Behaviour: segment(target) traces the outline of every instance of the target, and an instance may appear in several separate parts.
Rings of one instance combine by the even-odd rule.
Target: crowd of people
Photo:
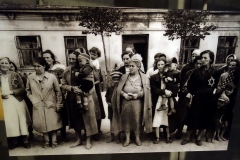
[[[123,65],[119,68],[115,68],[111,73],[111,86],[108,86],[105,97],[108,105],[108,117],[110,121],[110,136],[106,143],[114,142],[115,137],[118,144],[122,141],[121,135],[124,135],[123,147],[127,147],[133,138],[137,146],[142,146],[141,135],[145,131],[153,139],[153,144],[159,144],[161,135],[165,136],[166,143],[172,143],[172,133],[175,133],[176,139],[182,139],[182,145],[192,142],[199,146],[203,145],[201,138],[205,133],[207,143],[216,140],[227,140],[231,126],[239,79],[239,62],[235,55],[229,55],[226,60],[226,64],[218,69],[213,66],[215,54],[209,50],[202,51],[198,50],[193,51],[191,61],[180,69],[176,57],[170,59],[163,53],[157,53],[154,57],[153,67],[149,68],[146,73],[143,67],[141,55],[137,54],[132,47],[127,47],[122,54]],[[42,51],[42,56],[33,59],[34,72],[29,75],[22,74],[11,60],[6,57],[0,58],[0,78],[2,99],[9,149],[13,149],[22,144],[24,148],[31,148],[31,142],[34,138],[33,130],[42,134],[44,138],[42,148],[58,148],[57,134],[60,130],[62,141],[68,141],[66,126],[75,131],[76,140],[69,148],[80,146],[84,140],[86,149],[92,148],[92,140],[99,141],[102,134],[100,121],[106,117],[101,94],[101,84],[103,80],[101,69],[98,59],[102,55],[98,48],[94,47],[87,51],[83,48],[77,49],[68,55],[68,67],[59,63],[51,50]],[[184,124],[187,126],[186,137],[182,137]]]

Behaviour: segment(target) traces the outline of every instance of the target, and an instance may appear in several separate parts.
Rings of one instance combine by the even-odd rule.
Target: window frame
[[[235,55],[235,51],[237,46],[238,36],[218,36],[218,41],[216,55],[215,64],[218,65],[225,64],[225,60],[228,55],[233,54]],[[218,53],[218,52],[220,49],[224,49],[225,50],[225,54],[226,54],[223,62],[219,62],[217,61]],[[233,43],[235,43],[231,46],[226,46],[225,47],[227,38],[233,38]],[[223,39],[224,39],[224,44],[225,45],[221,46],[220,40]],[[226,50],[230,50],[228,49],[232,50],[232,53],[228,54]]]
[[[185,42],[182,37],[181,39],[180,49],[179,60],[179,64],[187,64],[191,59],[192,51],[196,49],[199,49],[200,43],[200,37],[196,36],[187,36],[186,38],[185,36]],[[196,44],[197,44],[196,46],[188,45],[186,47],[185,43],[190,39],[194,39],[195,37],[197,41]],[[187,54],[187,59],[186,63],[184,60],[185,60],[186,53],[185,55],[186,51],[188,51]],[[183,50],[183,46],[184,48],[184,53]]]
[[[23,56],[24,53],[21,52],[25,50],[33,51],[37,51],[39,55],[39,52],[42,53],[42,47],[41,36],[39,35],[22,35],[20,36],[16,36],[14,37],[15,41],[15,45],[17,50],[19,63],[20,68],[34,68],[30,65],[28,65],[24,63]],[[21,44],[20,37],[34,37],[36,38],[37,46],[36,48],[25,48],[21,47]],[[32,58],[33,60],[33,57]]]
[[[83,39],[85,42],[86,43],[85,46],[82,46],[85,48],[86,52],[88,51],[87,48],[87,36],[64,36],[65,51],[66,61],[67,66],[69,65],[68,60],[69,50],[73,50],[73,51],[79,47],[77,41],[78,43],[78,39]],[[67,44],[67,40],[69,39],[74,39],[74,47],[68,47]]]

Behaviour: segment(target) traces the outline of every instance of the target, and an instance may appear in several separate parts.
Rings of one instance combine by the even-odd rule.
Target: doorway
[[[122,40],[122,51],[124,51],[126,47],[130,46],[131,47],[135,49],[135,53],[137,53],[141,55],[143,60],[142,61],[144,67],[145,73],[147,69],[148,57],[148,43],[149,35],[144,35],[140,34],[142,35],[123,35],[122,38],[123,42]]]

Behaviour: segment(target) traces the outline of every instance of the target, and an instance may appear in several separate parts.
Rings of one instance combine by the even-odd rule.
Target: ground
[[[102,125],[101,130],[104,131],[100,141],[96,141],[92,140],[93,147],[89,150],[85,149],[85,140],[81,146],[73,148],[69,148],[75,139],[74,130],[67,130],[67,136],[70,142],[62,142],[58,132],[58,142],[59,146],[56,148],[50,148],[46,149],[42,148],[43,141],[43,137],[40,133],[34,132],[35,137],[34,141],[31,142],[32,148],[28,149],[21,147],[15,148],[14,150],[10,150],[9,155],[12,156],[19,156],[42,155],[51,155],[88,154],[99,154],[122,153],[126,153],[147,152],[170,152],[201,151],[206,151],[227,150],[228,141],[216,141],[213,143],[208,143],[204,141],[204,137],[202,138],[203,142],[203,146],[198,146],[194,143],[189,143],[185,145],[181,145],[181,140],[175,140],[173,134],[173,143],[169,144],[165,143],[165,138],[160,137],[160,144],[153,144],[153,142],[149,135],[145,134],[141,135],[142,142],[142,146],[136,146],[133,140],[128,147],[123,147],[121,142],[119,145],[115,142],[109,143],[105,143],[110,136],[110,132],[109,125],[110,127],[110,122],[107,118],[102,120]],[[105,102],[104,103],[105,110],[107,114],[107,106]],[[104,97],[105,93],[103,91],[102,96]]]

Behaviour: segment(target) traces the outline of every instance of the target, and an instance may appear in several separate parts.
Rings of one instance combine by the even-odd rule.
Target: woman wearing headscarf
[[[136,54],[129,61],[129,74],[123,75],[120,81],[116,91],[117,97],[116,101],[117,105],[117,109],[118,109],[120,114],[121,128],[125,132],[126,136],[126,140],[123,145],[125,147],[130,144],[130,132],[134,130],[135,136],[135,141],[138,146],[142,145],[140,138],[140,128],[144,125],[147,133],[152,132],[152,112],[151,108],[152,104],[151,100],[150,85],[148,77],[140,71],[141,65],[141,61],[142,59],[140,55]]]
[[[82,144],[82,141],[81,130],[85,130],[86,136],[87,136],[86,145],[86,149],[90,149],[92,146],[90,139],[92,135],[94,135],[99,132],[98,131],[95,112],[95,106],[92,95],[95,90],[94,88],[87,94],[88,98],[88,111],[84,112],[80,112],[76,108],[77,101],[76,98],[76,94],[80,94],[78,95],[84,94],[78,86],[79,82],[77,77],[76,76],[76,72],[79,73],[81,66],[80,62],[84,61],[83,57],[87,57],[87,55],[82,55],[79,52],[75,51],[74,52],[69,54],[68,59],[70,67],[67,68],[64,72],[62,80],[62,89],[66,91],[67,91],[67,95],[66,102],[68,110],[69,118],[69,127],[74,129],[76,134],[77,140],[71,147],[75,147]],[[92,74],[93,69],[90,67],[86,67],[84,72],[89,72],[92,77],[92,81],[94,81],[93,78],[93,72]],[[87,58],[88,60],[88,64],[89,62],[89,58]]]

